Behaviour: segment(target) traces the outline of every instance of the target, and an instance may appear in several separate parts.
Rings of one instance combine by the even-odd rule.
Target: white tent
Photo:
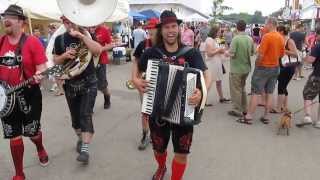
[[[189,22],[193,21],[198,22],[208,22],[208,19],[202,16],[197,13],[195,13],[183,19],[186,21],[190,21]]]
[[[59,20],[59,19],[62,14],[59,8],[58,7],[56,0],[0,0],[0,12],[2,8],[3,9],[6,9],[8,6],[8,4],[16,4],[24,8],[28,15],[31,19],[48,20]],[[107,19],[106,22],[108,22],[119,21],[127,18],[128,17],[129,9],[129,5],[128,0],[118,0],[118,3],[116,8],[111,18]]]

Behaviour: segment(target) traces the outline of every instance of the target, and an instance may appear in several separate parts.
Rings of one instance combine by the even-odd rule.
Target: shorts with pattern
[[[25,88],[21,92],[23,95],[25,103],[26,102],[24,107],[28,107],[26,109],[22,110],[21,102],[20,104],[17,96],[16,97],[15,105],[11,114],[1,119],[2,122],[4,138],[8,139],[15,138],[19,136],[32,137],[37,136],[41,126],[40,122],[42,109],[42,96],[41,91],[39,85],[32,85],[32,86]]]
[[[251,92],[254,94],[261,94],[265,92],[267,94],[272,94],[274,91],[277,81],[278,76],[280,73],[280,68],[278,67],[273,68],[261,67],[256,67],[252,76],[251,85]]]
[[[181,126],[177,125],[167,122],[161,120],[149,119],[149,125],[150,129],[153,148],[156,152],[163,153],[166,151],[171,135],[174,151],[176,153],[182,154],[186,154],[190,153],[191,143],[192,145],[193,130],[193,126]]]
[[[315,99],[318,94],[319,96],[320,88],[320,77],[314,76],[315,75],[310,75],[310,76],[304,88],[303,93],[304,100],[311,100]]]

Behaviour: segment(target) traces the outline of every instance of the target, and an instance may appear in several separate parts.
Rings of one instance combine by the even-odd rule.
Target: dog
[[[287,137],[288,136],[290,135],[290,131],[292,119],[292,113],[290,112],[285,112],[282,116],[280,120],[280,122],[278,130],[278,135],[280,135],[281,131],[282,130],[286,130]]]

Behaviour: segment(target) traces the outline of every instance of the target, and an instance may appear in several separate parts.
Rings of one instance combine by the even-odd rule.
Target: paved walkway
[[[108,76],[112,93],[112,108],[108,110],[103,110],[103,96],[99,94],[96,104],[94,118],[96,132],[93,143],[90,147],[91,155],[91,161],[89,166],[82,166],[76,162],[76,155],[75,148],[76,138],[72,130],[67,106],[64,97],[57,97],[45,92],[43,103],[44,107],[42,120],[45,144],[50,155],[51,163],[47,168],[43,168],[38,165],[35,149],[29,140],[25,139],[25,172],[29,180],[149,180],[156,167],[150,148],[143,152],[136,150],[140,138],[139,103],[137,92],[125,89],[125,81],[129,78],[130,64],[120,66],[113,66],[109,69]],[[185,176],[185,180],[296,180],[319,180],[320,159],[318,156],[320,152],[320,145],[319,141],[320,131],[311,127],[301,129],[293,128],[289,137],[276,135],[276,129],[279,116],[274,116],[271,125],[264,125],[256,120],[252,126],[248,126],[236,123],[234,119],[226,114],[232,105],[227,104],[223,105],[217,103],[216,93],[213,87],[209,101],[215,103],[213,107],[208,108],[205,112],[202,124],[195,129],[194,140],[190,159],[190,163]],[[13,171],[8,142],[0,139],[0,180],[9,180]],[[294,110],[302,107],[302,89],[306,79],[299,81],[293,81],[290,85],[290,108]],[[229,92],[227,84],[228,80],[226,75],[224,86],[225,92]],[[169,168],[172,158],[172,153],[171,152],[167,163]],[[255,117],[259,118],[262,109],[258,109]],[[170,179],[170,169],[165,179]],[[301,113],[296,116],[297,120],[302,117]],[[170,145],[170,153],[173,147]]]

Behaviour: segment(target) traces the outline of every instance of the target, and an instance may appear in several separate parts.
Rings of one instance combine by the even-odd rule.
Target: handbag
[[[286,54],[282,57],[280,62],[283,67],[289,67],[296,66],[300,64],[302,59],[301,55],[297,52],[298,56],[299,57],[293,57]],[[289,38],[286,42],[286,49],[288,49],[288,42]]]

